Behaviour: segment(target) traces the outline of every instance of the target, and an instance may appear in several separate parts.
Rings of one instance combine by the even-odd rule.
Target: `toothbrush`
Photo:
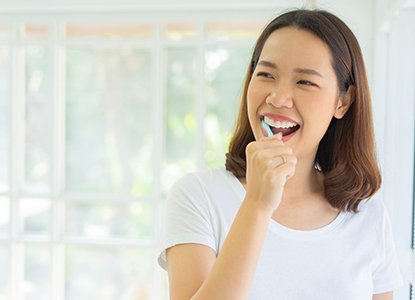
[[[274,135],[270,128],[270,127],[263,119],[262,121],[262,125],[266,132],[267,132],[267,136],[272,136]],[[284,178],[284,183],[282,184],[285,184],[287,180],[287,177]],[[280,135],[282,139],[282,133],[281,134],[280,132],[276,134],[280,134]],[[285,164],[285,159],[284,162]]]
[[[274,135],[269,126],[264,120],[263,118],[262,123],[262,125],[265,130],[266,130],[267,134],[267,136],[272,136]]]

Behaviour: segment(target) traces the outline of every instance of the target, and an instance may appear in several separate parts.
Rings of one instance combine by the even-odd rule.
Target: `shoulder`
[[[365,199],[360,202],[358,207],[359,213],[361,212],[363,213],[375,215],[381,215],[385,212],[385,207],[381,194],[377,193],[375,194],[369,198]]]
[[[240,186],[236,177],[223,166],[200,171],[191,172],[181,177],[174,183],[169,191],[167,203],[176,203],[181,206],[184,205],[198,207],[207,211],[213,211],[213,213],[226,211],[233,215],[234,210],[239,207],[243,199],[244,191]]]
[[[377,193],[371,197],[361,201],[358,207],[358,213],[353,217],[359,220],[367,226],[371,227],[372,226],[378,229],[377,230],[381,229],[384,225],[385,221],[387,217],[387,209],[383,201],[381,194]]]
[[[183,192],[194,193],[199,193],[208,191],[214,189],[220,189],[224,187],[231,178],[232,174],[227,171],[224,167],[218,167],[205,170],[194,171],[186,174],[178,179],[172,186],[170,190],[170,193],[179,191]]]

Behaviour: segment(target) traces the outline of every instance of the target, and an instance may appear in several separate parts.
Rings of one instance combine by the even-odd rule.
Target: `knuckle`
[[[289,155],[292,155],[293,150],[291,149],[293,148],[284,145],[283,147],[285,148],[283,148],[285,153]]]
[[[268,160],[265,162],[265,166],[268,168],[272,168],[274,164],[272,160]]]
[[[291,167],[295,166],[295,164],[292,160],[288,160],[290,161],[287,161],[287,165],[289,168],[293,168]]]
[[[264,153],[262,152],[258,152],[257,155],[257,159],[261,161],[264,161],[265,159],[266,158]]]
[[[248,155],[253,154],[251,153],[255,150],[254,149],[255,146],[253,142],[251,142],[248,144],[247,145],[245,149],[246,154]]]

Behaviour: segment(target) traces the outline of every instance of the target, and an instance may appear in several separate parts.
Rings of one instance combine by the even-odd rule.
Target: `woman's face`
[[[284,131],[283,141],[292,148],[298,158],[311,155],[314,157],[320,141],[324,135],[333,117],[340,118],[347,112],[339,95],[336,75],[331,64],[331,53],[329,47],[315,35],[306,31],[290,27],[284,27],[273,32],[266,41],[248,87],[247,100],[249,121],[256,140],[266,135],[261,125],[262,118],[270,125],[273,132]]]

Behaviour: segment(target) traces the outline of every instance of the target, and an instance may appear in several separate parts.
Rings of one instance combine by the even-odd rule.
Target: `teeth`
[[[298,124],[290,122],[286,122],[274,121],[271,119],[267,117],[264,117],[265,122],[269,125],[278,128],[289,128],[297,126]]]

